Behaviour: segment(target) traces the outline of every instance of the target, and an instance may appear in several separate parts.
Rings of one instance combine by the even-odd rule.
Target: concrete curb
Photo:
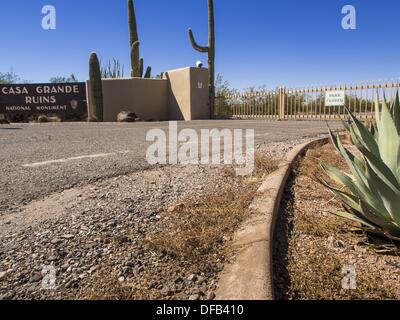
[[[287,180],[296,161],[309,148],[318,144],[324,144],[328,142],[329,138],[323,138],[299,145],[289,152],[285,158],[281,163],[278,170],[266,177],[258,191],[251,205],[251,209],[255,212],[251,219],[247,221],[236,233],[234,239],[234,247],[238,249],[238,254],[234,262],[225,266],[219,281],[219,287],[216,293],[216,300],[274,300],[272,243],[276,220],[278,214],[283,193]]]

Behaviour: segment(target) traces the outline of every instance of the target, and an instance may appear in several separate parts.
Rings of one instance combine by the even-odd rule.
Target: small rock
[[[172,213],[178,210],[178,209],[182,209],[184,206],[184,204],[182,203],[180,203],[169,207],[167,210],[168,213]]]
[[[200,277],[197,278],[197,283],[201,285],[201,283],[202,285],[205,280],[204,278],[200,276]]]
[[[65,284],[65,288],[69,289],[70,288],[77,288],[78,286],[78,281],[76,279],[72,279]]]
[[[114,220],[111,221],[107,223],[107,227],[116,227],[117,226],[117,222]]]
[[[210,301],[215,299],[215,293],[213,292],[209,292],[206,297],[206,299]]]
[[[341,248],[345,248],[345,244],[342,240],[338,240],[336,241],[335,242],[335,246]]]
[[[59,244],[63,242],[63,240],[56,238],[52,240],[51,243],[52,244],[56,244],[54,245]]]
[[[193,296],[192,294],[189,298],[190,301],[195,301],[200,300],[200,295],[198,294],[194,294]]]
[[[169,296],[173,295],[174,292],[175,291],[170,288],[164,288],[161,290],[161,294],[165,296]]]
[[[93,266],[89,269],[88,273],[91,274],[95,272],[98,268],[97,266]]]
[[[135,122],[136,118],[137,120],[137,115],[135,113],[127,111],[123,111],[119,113],[117,117],[117,122]]]
[[[4,272],[0,272],[0,281],[4,279],[5,279],[6,275],[7,277],[7,273],[5,270]]]
[[[72,239],[73,237],[74,239],[74,235],[70,234],[66,234],[61,237],[62,238],[68,240]]]
[[[39,282],[43,278],[41,274],[37,273],[35,274],[30,278],[30,282],[32,283]]]
[[[49,122],[49,120],[47,116],[43,115],[42,115],[38,117],[37,122],[40,123],[45,123]]]
[[[122,276],[118,278],[118,281],[121,283],[125,281],[125,277]]]
[[[184,282],[183,281],[182,277],[178,276],[180,277],[178,277],[173,281],[177,284],[178,283]]]
[[[197,276],[198,275],[192,274],[186,279],[191,282],[195,282],[197,280]]]

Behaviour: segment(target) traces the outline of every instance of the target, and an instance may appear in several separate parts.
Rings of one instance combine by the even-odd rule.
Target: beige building
[[[104,113],[104,122],[116,122],[118,114],[122,111],[129,111],[133,112],[140,118],[147,121],[190,120],[210,119],[208,101],[209,101],[208,78],[208,69],[202,68],[193,68],[189,67],[166,72],[163,79],[147,79],[137,78],[115,79],[104,79],[102,82],[103,87]],[[88,104],[89,114],[93,114],[90,100],[88,97]],[[90,86],[87,84],[87,96],[90,97]]]

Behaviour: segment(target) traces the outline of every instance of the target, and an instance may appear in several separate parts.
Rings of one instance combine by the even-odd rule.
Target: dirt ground
[[[275,284],[276,295],[278,299],[308,300],[387,299],[400,299],[400,246],[392,243],[387,240],[370,236],[360,229],[358,225],[333,215],[332,212],[342,209],[339,202],[335,199],[332,193],[316,181],[315,177],[322,174],[316,157],[346,170],[346,165],[330,144],[307,151],[306,156],[299,164],[293,173],[284,195],[284,199],[276,229],[274,254]]]

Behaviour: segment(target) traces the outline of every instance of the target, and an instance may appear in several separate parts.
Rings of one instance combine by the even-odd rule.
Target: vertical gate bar
[[[314,118],[317,118],[318,110],[317,112],[317,107],[316,92],[316,87],[314,87],[313,92],[313,96],[314,112]]]
[[[328,113],[329,115],[328,116],[330,120],[332,115],[331,114],[332,108],[330,105],[328,108]],[[331,91],[331,87],[330,86],[329,91]]]
[[[374,104],[376,99],[375,94],[376,94],[375,92],[375,88],[376,86],[374,82],[372,92],[372,98],[371,111],[371,115],[375,114],[372,112],[372,111],[374,107]]]
[[[354,83],[353,87],[354,93],[354,103],[353,107],[354,111],[354,115],[358,118],[358,112],[357,108],[358,102],[358,93],[359,87],[357,83]]]
[[[279,89],[278,91],[275,95],[274,97],[274,101],[275,107],[274,108],[278,118],[279,118]]]
[[[369,85],[367,80],[365,88],[366,92],[366,96],[365,101],[366,99],[364,114],[365,119],[369,118],[368,117],[368,107],[369,91]]]
[[[272,115],[272,97],[273,93],[272,91],[268,97],[268,117],[270,118],[269,114],[270,115]]]
[[[391,100],[389,101],[393,101],[393,90],[394,84],[393,86],[394,80],[392,80],[390,86],[391,84]]]
[[[360,118],[363,118],[363,112],[362,108],[363,102],[363,87],[364,89],[363,83],[361,83],[360,88],[360,101],[359,112]]]
[[[319,117],[322,118],[322,89],[320,86],[319,91]]]
[[[273,93],[272,91],[269,97],[269,111],[270,119],[272,114],[273,116]]]
[[[265,92],[262,99],[263,103],[263,119],[265,119],[266,111],[266,107]]]
[[[246,102],[245,117],[247,120],[248,118],[248,116],[250,108],[250,100],[251,98],[248,94],[245,100]]]
[[[283,119],[286,119],[287,103],[286,99],[287,97],[287,90],[285,86],[283,89],[282,95],[283,97],[282,111],[283,113]]]
[[[260,94],[259,103],[260,101],[260,119],[263,119],[264,117],[264,101],[263,96],[264,95]]]
[[[282,121],[283,119],[282,110],[283,100],[283,96],[282,98],[283,92],[282,88],[280,88],[279,101],[279,117]]]

